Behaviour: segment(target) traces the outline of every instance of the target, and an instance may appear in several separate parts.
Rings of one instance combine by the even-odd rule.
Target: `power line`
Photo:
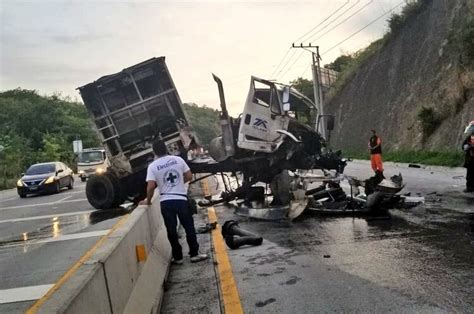
[[[351,1],[349,0],[347,0],[346,3],[345,3],[339,7],[333,12],[329,15],[322,21],[315,26],[310,30],[295,40],[294,42],[298,42],[299,41],[307,35],[312,32],[322,24],[330,18]]]
[[[326,25],[322,28],[317,31],[317,32],[312,35],[311,36],[307,41],[311,40],[314,36],[320,32],[325,29],[338,19],[360,3],[360,0],[357,1],[357,2],[350,6],[350,7],[340,14]]]
[[[379,20],[386,15],[390,13],[404,3],[404,1],[402,1],[393,7],[388,11],[379,16],[373,20],[357,31],[353,33],[335,45],[321,53],[321,56],[327,53],[337,47],[365,29]],[[301,77],[307,72],[310,67],[310,65],[309,64],[301,75]]]
[[[333,16],[340,10],[349,3],[350,3],[350,0],[347,0],[346,3],[345,3],[340,6],[334,11],[330,13],[330,14],[314,27],[309,31],[304,34],[295,40],[294,42],[297,42],[304,37],[312,32],[322,24],[332,17]],[[278,76],[285,68],[288,63],[289,63],[296,53],[295,51],[294,51],[281,69],[280,66],[288,55],[290,50],[291,50],[291,46],[287,51],[284,56],[279,63],[270,76],[273,77],[274,75]],[[343,14],[348,11],[346,9]],[[358,0],[356,4],[361,1],[359,0]],[[332,22],[332,21],[328,24],[329,26]],[[354,6],[352,6],[348,9],[350,9]],[[278,72],[279,67],[280,69]]]
[[[276,77],[277,79],[280,74],[282,72],[292,59],[295,54],[296,54],[296,50],[293,50],[293,52],[290,57],[286,62],[283,67],[282,67],[278,73],[276,73]]]
[[[360,0],[354,4],[340,14],[335,18],[332,20],[322,28],[312,35],[313,37],[321,31],[325,29],[340,18],[342,16],[348,12],[353,8],[359,3],[360,3]],[[371,1],[369,2],[361,8],[356,11],[348,17],[346,18],[338,24],[330,29],[325,33],[317,38],[321,38],[328,33],[340,25],[344,23],[349,19],[358,13],[373,2],[373,0],[369,0]],[[296,60],[292,64],[292,66],[302,57],[304,52],[302,51],[301,51]],[[288,73],[291,68],[291,67],[286,70],[282,76],[282,77]],[[282,72],[284,68],[282,68],[278,74]],[[288,65],[289,61],[287,61]]]
[[[403,1],[402,0],[399,4],[393,7],[387,12],[381,15],[375,19],[373,20],[362,28],[357,31],[353,33],[345,39],[327,50],[322,53],[322,55],[323,55],[340,45],[365,29],[377,21],[381,19],[381,18],[389,13],[395,9],[400,6],[405,2]]]
[[[373,3],[373,0],[372,0],[360,8],[352,14],[333,27],[323,34],[318,37],[313,39],[313,37],[309,40],[316,40],[321,38],[344,23],[351,18]]]
[[[283,57],[277,66],[272,72],[270,76],[270,78],[274,78],[273,77],[277,70],[283,62],[284,61],[286,57],[289,53],[291,49],[292,48],[288,48],[288,49]]]
[[[298,56],[295,60],[291,65],[292,66],[288,67],[286,71],[282,74],[281,78],[283,78],[292,68],[296,63],[302,56],[304,54],[304,50],[301,50]]]

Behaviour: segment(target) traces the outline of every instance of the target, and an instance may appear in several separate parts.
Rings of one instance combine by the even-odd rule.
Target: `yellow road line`
[[[232,267],[228,256],[224,240],[221,233],[221,227],[217,224],[217,228],[212,231],[212,237],[215,250],[215,254],[217,259],[220,283],[222,297],[224,304],[224,310],[226,314],[235,313],[243,313],[242,304],[241,306],[240,298],[232,271]],[[210,207],[208,210],[208,216],[211,223],[218,220],[214,208]]]
[[[129,214],[122,217],[110,230],[110,231],[99,239],[94,246],[85,253],[72,267],[67,270],[47,293],[41,298],[34,303],[26,312],[27,314],[31,314],[35,313],[39,310],[40,306],[44,304],[53,294],[55,292],[78,270],[81,265],[83,265],[102,244],[107,239],[109,235],[113,232],[128,218]]]

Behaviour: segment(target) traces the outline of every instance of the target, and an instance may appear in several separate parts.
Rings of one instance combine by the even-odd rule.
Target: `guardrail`
[[[45,296],[31,308],[29,312],[50,313],[147,313],[159,311],[161,299],[163,294],[163,284],[168,274],[171,252],[167,237],[166,229],[161,216],[159,202],[155,201],[151,207],[139,206],[113,229],[108,235],[103,237],[76,265],[71,268]]]

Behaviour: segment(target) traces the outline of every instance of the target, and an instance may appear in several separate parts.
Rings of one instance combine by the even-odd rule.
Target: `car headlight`
[[[84,174],[85,173],[84,170],[80,170],[79,172],[78,170],[78,174]]]
[[[95,172],[97,173],[95,174],[101,174],[105,173],[106,169],[102,167],[98,167]]]
[[[24,185],[22,180],[20,178],[17,182],[17,187],[23,187]]]
[[[43,183],[48,184],[53,183],[55,181],[55,177],[53,176],[51,176]]]

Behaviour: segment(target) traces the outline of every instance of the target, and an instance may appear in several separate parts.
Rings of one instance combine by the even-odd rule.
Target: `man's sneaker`
[[[198,255],[190,257],[191,262],[193,263],[205,260],[209,258],[210,257],[206,254],[198,254]]]
[[[182,265],[183,263],[183,259],[175,260],[177,259],[172,258],[171,263],[177,265]]]

